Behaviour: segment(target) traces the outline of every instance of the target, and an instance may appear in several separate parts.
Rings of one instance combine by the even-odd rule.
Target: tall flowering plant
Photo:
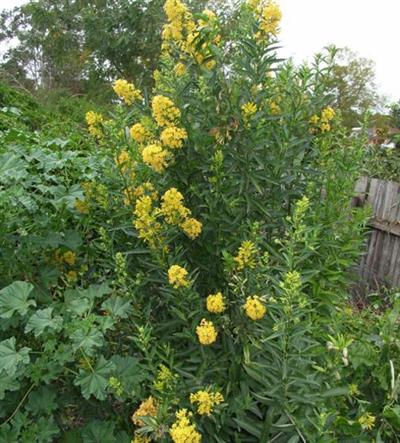
[[[334,326],[336,309],[343,301],[343,287],[325,282],[334,273],[345,272],[357,255],[362,220],[348,204],[361,155],[356,147],[346,145],[340,122],[325,93],[324,77],[330,66],[320,60],[313,68],[283,63],[276,54],[281,12],[275,1],[250,1],[242,4],[228,27],[210,9],[194,15],[181,0],[166,0],[161,65],[154,73],[154,90],[144,92],[124,78],[112,83],[118,103],[110,117],[92,111],[85,116],[96,149],[92,155],[101,160],[91,179],[82,184],[71,213],[83,236],[86,268],[58,290],[62,297],[55,312],[36,310],[36,301],[29,296],[33,288],[25,288],[27,306],[18,313],[31,316],[26,330],[51,343],[56,369],[57,376],[74,387],[73,396],[83,396],[82,405],[94,405],[96,419],[103,422],[103,432],[136,442],[165,441],[180,443],[207,441],[317,441],[320,437],[340,435],[334,425],[335,396],[347,392],[332,375],[324,354],[325,334]],[[85,420],[94,413],[64,408],[67,433],[82,414]],[[19,371],[27,364],[36,343],[19,350]],[[341,181],[336,193],[328,186],[328,178]],[[85,435],[96,435],[96,425],[85,425]],[[55,333],[66,341],[60,349],[55,345]],[[72,262],[73,256],[63,254],[63,261]],[[15,341],[2,345],[15,350]],[[347,251],[343,257],[336,251],[342,247]]]

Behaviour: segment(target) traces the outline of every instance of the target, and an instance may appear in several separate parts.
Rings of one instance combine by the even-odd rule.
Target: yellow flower
[[[376,417],[368,413],[364,413],[358,420],[359,425],[360,424],[363,429],[370,430],[375,426]]]
[[[329,132],[331,129],[331,125],[329,123],[323,122],[320,126],[321,132]]]
[[[155,171],[159,173],[164,171],[168,164],[169,155],[168,151],[164,150],[161,145],[157,144],[150,144],[144,148],[142,152],[142,156],[143,162],[149,166]]]
[[[254,268],[255,262],[254,256],[257,254],[257,250],[253,242],[249,241],[243,241],[238,251],[238,255],[233,259],[236,261],[238,270],[243,270],[245,267]]]
[[[310,121],[311,124],[315,125],[319,123],[319,116],[315,114],[311,116]]]
[[[74,265],[76,261],[76,254],[72,251],[68,251],[63,254],[63,261],[69,265]]]
[[[101,125],[104,123],[104,119],[102,114],[93,112],[95,111],[90,111],[86,113],[85,117],[88,128],[89,133],[95,138],[99,140],[101,140],[104,136]]]
[[[274,101],[271,100],[269,103],[270,110],[272,115],[280,115],[281,113],[281,109],[279,105]]]
[[[138,408],[133,414],[131,418],[132,422],[137,426],[144,426],[145,424],[141,418],[139,417],[146,417],[148,416],[153,417],[157,417],[158,407],[154,399],[150,395],[150,397],[143,401]]]
[[[131,441],[131,443],[149,443],[151,442],[151,438],[143,435],[138,434],[137,433]]]
[[[88,111],[85,116],[86,122],[88,126],[94,126],[100,124],[104,122],[104,119],[101,113],[96,113],[93,111]]]
[[[68,281],[70,282],[74,282],[76,281],[78,276],[76,271],[74,270],[70,270],[66,275]]]
[[[134,140],[138,143],[143,143],[149,138],[150,134],[148,130],[140,123],[135,123],[130,129],[130,134],[133,140]]]
[[[79,212],[83,214],[88,214],[89,212],[89,207],[86,201],[85,200],[77,199],[75,202],[75,209]]]
[[[180,224],[180,226],[186,234],[187,236],[193,240],[195,239],[201,234],[202,230],[202,223],[194,218],[187,218],[184,222]]]
[[[176,127],[175,126],[171,126],[164,129],[161,133],[160,138],[163,144],[171,148],[176,149],[183,147],[183,142],[187,137],[187,133],[185,129]]]
[[[260,297],[259,297],[255,295],[253,296],[247,297],[246,302],[244,305],[244,309],[247,316],[251,319],[255,321],[260,320],[264,317],[266,313],[266,309],[264,305],[261,301]]]
[[[176,376],[164,365],[160,365],[160,369],[158,370],[157,377],[153,384],[154,388],[160,392],[164,392],[169,389],[172,389]]]
[[[122,150],[119,154],[117,158],[115,160],[116,165],[120,167],[121,167],[122,170],[126,169],[126,164],[130,162],[131,158],[130,159],[130,155],[126,150]]]
[[[137,198],[142,197],[140,196],[146,195],[150,196],[152,200],[157,200],[158,198],[158,194],[154,187],[154,185],[150,182],[144,182],[143,184],[136,187],[133,191],[133,195]]]
[[[197,326],[196,331],[199,341],[202,345],[210,345],[216,341],[218,333],[217,332],[212,322],[205,319],[202,319],[199,326]]]
[[[359,395],[360,393],[357,384],[350,384],[348,388],[349,392],[349,395],[354,396]]]
[[[195,425],[191,423],[190,418],[193,415],[185,409],[180,409],[176,414],[177,419],[171,427],[169,431],[171,438],[174,443],[201,443],[201,435],[196,429]]]
[[[269,33],[273,35],[277,35],[279,28],[279,24],[282,17],[281,11],[279,7],[273,0],[269,0],[266,5],[261,11],[260,23],[259,27],[261,32],[267,34]]]
[[[204,65],[204,67],[208,70],[212,70],[216,65],[216,61],[214,60],[211,60],[207,61]]]
[[[186,68],[184,64],[180,62],[175,66],[174,71],[177,77],[182,77],[186,72]]]
[[[251,102],[247,102],[241,106],[242,114],[243,118],[246,120],[248,119],[257,112],[257,106],[255,103]]]
[[[173,265],[169,268],[168,272],[168,276],[169,282],[175,289],[177,289],[181,287],[187,287],[190,285],[190,281],[185,278],[188,276],[188,271],[178,265]]]
[[[190,215],[190,210],[183,205],[183,195],[175,188],[171,188],[163,194],[161,198],[162,202],[160,212],[164,217],[168,224],[178,224],[184,219]]]
[[[171,22],[182,21],[184,18],[187,12],[187,8],[181,1],[177,0],[166,0],[165,4],[164,5],[164,10],[169,21]]]
[[[214,406],[218,405],[224,401],[224,398],[222,394],[218,392],[212,392],[212,393],[205,391],[198,391],[198,392],[190,394],[190,401],[193,405],[197,403],[197,412],[201,415],[210,415],[213,411]]]
[[[134,85],[125,80],[119,79],[113,83],[113,88],[118,97],[124,101],[127,105],[131,105],[134,101],[142,99],[140,91],[135,88]]]
[[[332,107],[328,107],[324,109],[321,114],[321,121],[327,123],[332,120],[333,120],[336,114],[333,108]]]
[[[146,195],[137,199],[135,206],[134,215],[136,216],[136,220],[134,221],[134,225],[138,232],[138,236],[144,240],[149,244],[151,248],[156,248],[157,242],[161,241],[160,235],[161,225],[157,222],[155,209],[153,211],[153,205],[152,198]]]
[[[98,127],[94,126],[88,126],[88,130],[91,136],[98,140],[99,141],[101,141],[104,137],[103,131]]]
[[[249,5],[251,9],[256,9],[258,8],[261,1],[262,0],[247,0],[247,4]]]
[[[224,298],[221,292],[219,292],[215,294],[210,294],[207,298],[206,302],[207,310],[212,313],[221,313],[225,311],[226,307]]]
[[[180,118],[181,114],[180,110],[176,107],[172,100],[164,96],[158,95],[153,98],[152,102],[152,106],[153,116],[159,126],[168,126],[172,125],[174,121]]]

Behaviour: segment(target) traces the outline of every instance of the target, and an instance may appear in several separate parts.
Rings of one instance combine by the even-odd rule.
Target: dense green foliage
[[[98,115],[87,114],[90,137],[82,123],[90,104],[78,98],[58,99],[53,111],[4,86],[1,105],[0,166],[0,441],[15,442],[143,442],[198,442],[200,434],[203,442],[288,442],[397,441],[400,429],[398,312],[400,306],[395,293],[386,305],[358,311],[352,304],[349,290],[353,277],[349,269],[357,262],[364,239],[367,211],[350,206],[355,181],[362,170],[365,152],[363,140],[349,138],[330,104],[329,80],[333,64],[321,58],[312,68],[283,63],[276,57],[276,29],[268,27],[264,39],[258,34],[263,25],[259,10],[244,4],[236,13],[239,25],[229,32],[210,12],[193,17],[180,2],[168,2],[186,11],[177,17],[167,8],[168,24],[184,29],[179,38],[164,38],[164,46],[153,90],[140,97],[134,87],[120,82],[113,86],[122,100],[110,109],[94,109]],[[210,414],[203,414],[190,398],[198,392],[221,393],[224,402],[216,402]],[[209,294],[223,293],[225,309],[212,312],[207,303]],[[170,147],[164,131],[177,132],[183,129],[182,146]],[[174,414],[184,408],[193,411],[186,428]],[[170,268],[176,264],[189,272],[173,283]],[[183,201],[166,204],[167,191],[180,190]],[[149,146],[160,148],[167,161],[160,167],[159,156],[148,156]],[[200,231],[188,231],[184,223],[193,218],[201,222]],[[206,338],[198,332],[202,319],[209,321]],[[171,431],[185,428],[192,438],[185,440]],[[145,132],[142,140],[132,128],[139,123]],[[157,109],[154,98],[162,96],[164,105]],[[256,309],[248,306],[249,299],[256,294]],[[276,9],[267,14],[277,17]]]

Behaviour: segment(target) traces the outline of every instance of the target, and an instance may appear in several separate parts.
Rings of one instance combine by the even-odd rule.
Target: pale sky
[[[354,51],[358,52],[360,56],[372,59],[376,65],[376,76],[380,92],[388,96],[393,101],[400,100],[400,61],[399,40],[400,0],[344,0],[277,0],[281,7],[283,15],[280,38],[283,47],[282,55],[286,57],[291,56],[298,62],[311,59],[313,55],[329,44],[334,44],[339,47],[347,46]],[[26,0],[0,0],[0,9],[9,8],[18,5],[23,4]]]

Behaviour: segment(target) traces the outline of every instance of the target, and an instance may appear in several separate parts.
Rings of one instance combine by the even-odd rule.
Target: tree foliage
[[[328,87],[333,97],[335,107],[341,111],[343,122],[348,128],[360,126],[363,114],[376,108],[380,105],[383,99],[378,94],[376,85],[374,61],[360,56],[348,48],[344,48],[338,49],[333,47],[330,52],[334,58],[333,65],[328,82]]]

